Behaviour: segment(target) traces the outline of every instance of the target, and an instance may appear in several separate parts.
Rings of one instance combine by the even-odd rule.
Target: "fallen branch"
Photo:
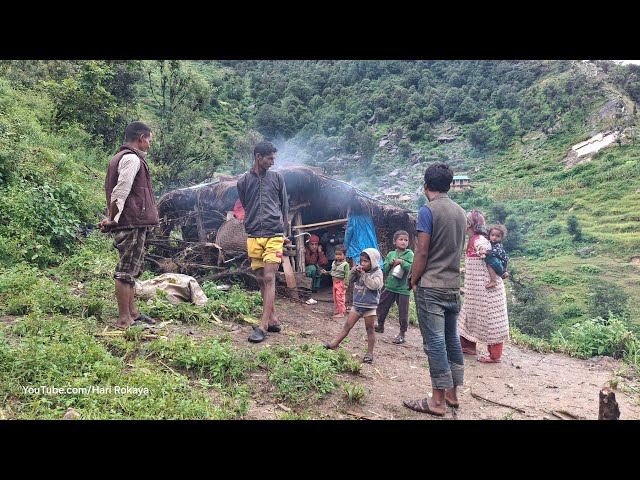
[[[470,389],[471,396],[474,398],[485,401],[486,402],[511,409],[519,412],[520,413],[526,413],[526,411],[520,408],[488,399],[476,394]]]
[[[158,360],[158,362],[172,372],[173,374],[178,375],[180,375],[176,372],[170,367],[160,360]]]
[[[257,279],[255,275],[248,270],[240,270],[228,271],[212,274],[206,276],[201,279],[200,283],[204,283],[206,281],[211,281],[213,282],[227,278],[235,276],[239,276],[245,281],[251,281],[254,285],[258,285]]]
[[[374,418],[369,416],[363,415],[359,413],[353,411],[347,410],[345,413],[354,417],[367,420],[377,420],[377,418]]]
[[[553,414],[556,413],[564,415],[571,418],[571,419],[575,419],[577,420],[582,418],[564,410],[556,410],[558,411],[554,411],[550,412]]]

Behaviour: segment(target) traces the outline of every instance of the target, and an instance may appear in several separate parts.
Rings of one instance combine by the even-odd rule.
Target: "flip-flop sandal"
[[[483,356],[478,358],[477,357],[477,361],[483,363],[499,363],[502,361],[499,359],[492,359],[488,356]]]
[[[258,327],[254,327],[254,330],[252,334],[248,337],[248,341],[253,343],[257,343],[261,342],[266,339],[266,334],[263,330]]]
[[[394,344],[402,344],[406,343],[406,339],[402,336],[399,335],[395,337],[392,342]]]
[[[436,416],[444,416],[446,413],[440,413],[430,410],[427,399],[423,399],[421,400],[408,400],[403,401],[404,406],[414,411],[421,413],[425,413]]]
[[[149,325],[141,322],[137,320],[130,324],[126,327],[122,327],[117,325],[117,324],[113,327],[119,330],[125,331],[129,330],[134,327],[137,327],[143,330],[149,329],[152,327]]]
[[[371,364],[373,361],[373,355],[369,353],[368,353],[366,354],[365,354],[363,359],[363,363],[366,363]]]
[[[277,333],[281,331],[281,325],[279,324],[269,324],[268,327],[267,331],[270,332]]]
[[[157,324],[156,320],[143,313],[139,313],[141,314],[133,320],[136,321],[140,321],[150,325]]]

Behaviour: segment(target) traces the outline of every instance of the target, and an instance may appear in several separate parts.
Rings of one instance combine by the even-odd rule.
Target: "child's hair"
[[[403,235],[409,238],[409,233],[404,230],[399,230],[395,232],[393,236],[393,242],[395,242],[398,238],[399,236]]]
[[[503,241],[506,238],[508,231],[505,225],[499,224],[493,224],[489,226],[488,231],[489,236],[491,232],[494,229],[499,231],[502,233],[502,237]]]
[[[346,255],[346,249],[344,245],[340,244],[334,247],[334,250],[337,254],[337,252],[341,252]]]
[[[364,257],[370,261],[371,261],[371,259],[369,255],[369,254],[364,251],[363,250],[360,254],[360,257]]]

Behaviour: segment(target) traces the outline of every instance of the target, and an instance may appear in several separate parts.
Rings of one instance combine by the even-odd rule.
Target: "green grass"
[[[306,402],[319,400],[334,390],[338,385],[336,375],[341,372],[359,373],[361,364],[349,356],[344,349],[334,351],[325,349],[320,345],[304,344],[299,347],[291,348],[279,346],[263,348],[258,355],[258,360],[262,366],[268,369],[268,379],[276,388],[276,397],[294,405],[300,405]]]
[[[60,419],[68,407],[72,407],[80,413],[82,419],[185,419],[230,418],[237,416],[237,411],[212,403],[210,393],[192,382],[187,376],[166,370],[147,360],[140,358],[123,358],[111,353],[108,346],[96,340],[92,333],[96,323],[86,320],[79,321],[60,316],[44,317],[29,314],[10,327],[0,330],[0,403],[11,418],[30,419]],[[43,387],[62,389],[62,393],[55,394],[44,390]],[[104,391],[91,390],[102,387]],[[125,393],[118,393],[118,387]]]

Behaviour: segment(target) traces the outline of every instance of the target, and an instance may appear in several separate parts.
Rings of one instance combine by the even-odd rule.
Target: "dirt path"
[[[609,357],[582,360],[559,354],[540,354],[506,342],[501,364],[483,364],[465,354],[465,383],[460,393],[461,406],[456,413],[450,408],[443,419],[554,419],[575,417],[581,419],[597,419],[599,392],[614,376],[614,372],[624,370],[624,364]],[[395,345],[390,342],[398,332],[398,320],[389,320],[385,326],[385,334],[378,334],[373,365],[364,364],[359,375],[341,375],[340,380],[366,386],[365,404],[355,406],[347,402],[341,389],[337,389],[324,400],[307,406],[304,412],[312,418],[325,419],[343,419],[363,417],[374,419],[437,419],[432,416],[411,411],[403,407],[402,400],[423,398],[432,389],[420,332],[417,327],[410,326],[405,345]],[[284,333],[269,335],[265,341],[257,345],[246,342],[252,326],[242,325],[233,331],[234,343],[240,348],[262,349],[267,345],[294,345],[332,340],[344,321],[332,319],[331,290],[327,289],[312,297],[320,301],[314,306],[279,298],[277,306]],[[252,374],[253,379],[259,386],[246,419],[274,419],[282,415],[286,409],[274,399],[264,371]],[[616,391],[616,398],[620,406],[621,419],[640,419],[640,381],[622,377]],[[357,358],[363,357],[366,338],[363,322],[359,322],[341,346]],[[212,330],[201,328],[194,335],[212,335]],[[507,405],[512,408],[492,404],[476,396]],[[479,353],[486,353],[485,345],[479,345]]]

